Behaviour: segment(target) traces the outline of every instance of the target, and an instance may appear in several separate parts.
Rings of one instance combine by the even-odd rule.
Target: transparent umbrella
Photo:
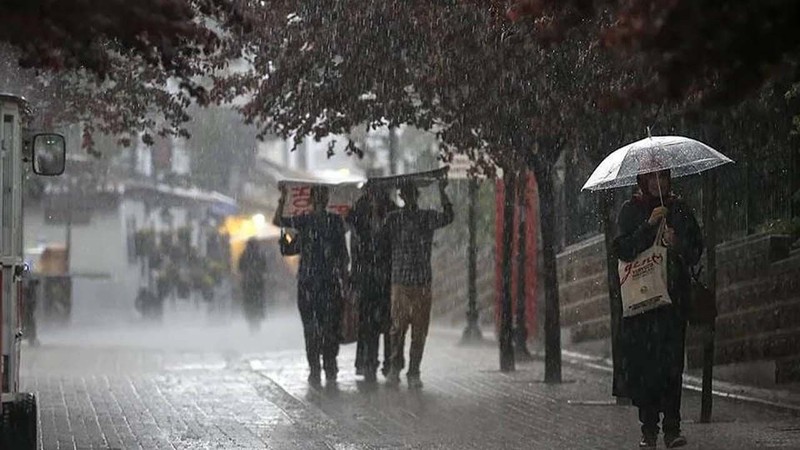
[[[581,190],[594,191],[636,185],[637,175],[670,169],[672,178],[697,174],[728,163],[733,163],[731,159],[707,145],[694,139],[678,136],[652,136],[627,145],[615,151],[605,158],[595,170]]]

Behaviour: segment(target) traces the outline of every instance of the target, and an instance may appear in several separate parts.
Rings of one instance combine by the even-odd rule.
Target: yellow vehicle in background
[[[265,276],[267,296],[267,306],[280,305],[292,303],[296,293],[296,284],[295,279],[299,264],[299,256],[284,257],[280,253],[278,244],[281,234],[281,230],[268,222],[263,214],[256,214],[252,216],[239,215],[227,217],[219,230],[220,233],[228,235],[230,242],[231,265],[234,276],[238,279],[238,262],[245,248],[247,241],[252,238],[257,240],[261,249],[265,254],[268,264],[267,272]]]

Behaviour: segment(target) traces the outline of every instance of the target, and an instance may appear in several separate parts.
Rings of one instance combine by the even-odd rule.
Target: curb
[[[796,416],[800,416],[800,399],[796,402],[787,402],[773,399],[768,397],[789,396],[799,398],[798,394],[779,391],[772,391],[728,382],[717,379],[713,379],[712,395],[719,398],[748,403],[755,404],[779,411],[789,413]],[[562,350],[562,361],[574,366],[578,366],[609,373],[613,372],[613,362],[608,358],[594,356],[567,350]],[[702,377],[683,374],[683,389],[695,392],[702,392]],[[544,354],[538,350],[535,354],[537,358],[544,358]]]

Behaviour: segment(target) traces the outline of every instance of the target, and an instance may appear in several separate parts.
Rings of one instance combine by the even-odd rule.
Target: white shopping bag
[[[665,227],[663,221],[657,233],[653,246],[638,255],[634,261],[628,262],[620,260],[618,262],[622,301],[623,317],[629,317],[664,306],[672,304],[668,291],[667,274],[667,249],[664,244],[663,237]]]

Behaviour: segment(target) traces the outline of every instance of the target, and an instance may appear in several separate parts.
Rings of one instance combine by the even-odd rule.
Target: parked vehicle
[[[35,449],[37,445],[37,401],[33,394],[20,392],[19,368],[21,343],[23,339],[23,278],[28,270],[24,261],[22,196],[23,164],[31,162],[35,175],[55,176],[63,173],[65,166],[65,138],[57,134],[36,134],[28,140],[23,140],[23,126],[30,113],[27,103],[22,97],[8,94],[0,94],[0,178],[0,271],[0,449]]]

